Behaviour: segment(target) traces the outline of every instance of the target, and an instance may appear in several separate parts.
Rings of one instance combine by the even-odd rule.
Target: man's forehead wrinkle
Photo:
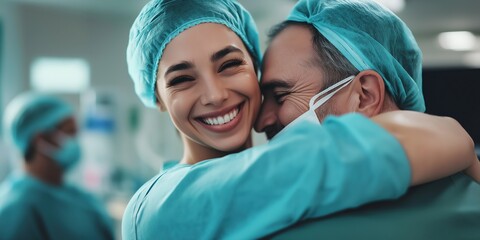
[[[305,68],[300,71],[297,71],[293,77],[292,77],[296,90],[303,91],[312,92],[319,91],[321,86],[324,84],[322,83],[323,75],[318,71],[311,71],[314,69],[310,68],[310,69]]]
[[[295,97],[310,97],[319,92],[323,84],[320,82],[323,76],[318,76],[310,74],[306,71],[299,71],[288,74],[284,74],[278,75],[280,78],[270,79],[264,82],[266,83],[262,85],[262,92],[275,90],[278,91],[286,91],[290,93],[290,94],[294,93]]]
[[[300,100],[304,101],[308,104],[310,98],[314,95],[320,91],[319,87],[306,81],[298,80],[298,83],[296,84],[291,88],[289,90],[290,93],[289,96],[296,100]]]

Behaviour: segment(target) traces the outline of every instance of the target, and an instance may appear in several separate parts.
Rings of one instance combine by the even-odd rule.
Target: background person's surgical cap
[[[187,29],[202,23],[217,23],[225,25],[239,36],[252,56],[257,67],[260,63],[261,54],[259,49],[258,34],[253,18],[238,2],[232,0],[153,0],[144,7],[135,21],[130,31],[129,41],[127,49],[127,57],[128,71],[135,85],[135,92],[146,106],[155,108],[157,101],[155,94],[155,86],[158,64],[159,63],[166,45],[174,38]]]
[[[73,111],[70,105],[55,97],[34,93],[25,93],[16,97],[8,104],[4,113],[4,133],[7,138],[7,141],[11,142],[22,154],[25,154],[33,137],[37,134],[52,130],[63,120],[73,115]]]
[[[311,24],[330,42],[360,71],[371,69],[377,71],[384,79],[388,91],[401,109],[420,111],[425,111],[425,105],[422,92],[422,61],[421,52],[409,28],[395,15],[389,10],[370,0],[299,0],[286,20]]]

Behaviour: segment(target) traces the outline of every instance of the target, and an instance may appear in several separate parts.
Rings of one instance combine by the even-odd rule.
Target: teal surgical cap
[[[376,71],[384,78],[387,89],[401,109],[420,111],[425,111],[425,105],[422,92],[422,61],[421,52],[411,32],[404,22],[397,17],[394,13],[371,0],[299,0],[286,20],[311,24],[327,39],[360,71],[371,69]]]
[[[48,131],[53,129],[63,120],[73,115],[73,111],[70,105],[59,99],[54,97],[35,93],[24,93],[13,99],[8,105],[4,113],[4,132],[9,141],[23,154],[25,154],[32,139],[36,134]]]
[[[142,10],[131,27],[127,52],[127,61],[129,73],[134,83],[136,93],[145,105],[149,107],[155,107],[157,100],[155,96],[155,86],[157,69],[164,50],[167,44],[182,32],[187,29],[202,23],[214,23],[223,24],[234,32],[240,37],[254,59],[253,60],[258,67],[261,55],[259,47],[258,34],[253,18],[238,2],[231,0],[151,0]]]

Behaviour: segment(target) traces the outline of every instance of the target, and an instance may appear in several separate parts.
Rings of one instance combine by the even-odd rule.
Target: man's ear
[[[356,111],[365,115],[366,116],[371,117],[381,113],[384,104],[385,94],[385,87],[383,78],[375,71],[371,70],[361,71],[356,77],[357,81],[357,87],[355,88],[358,94],[359,100],[358,105]]]
[[[52,141],[50,137],[45,133],[36,133],[31,139],[28,144],[27,148],[24,154],[25,159],[27,162],[31,162],[35,159],[35,155],[39,153],[39,148],[43,142],[47,142],[49,144],[56,146]]]
[[[36,133],[31,139],[28,145],[27,150],[32,151],[36,151],[37,147],[41,141],[48,141],[46,142],[50,143],[49,139],[47,140],[46,136],[43,134]]]

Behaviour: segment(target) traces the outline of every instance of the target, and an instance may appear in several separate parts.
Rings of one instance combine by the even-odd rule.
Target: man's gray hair
[[[336,48],[336,47],[329,42],[316,28],[309,24],[290,21],[285,21],[278,24],[273,27],[268,34],[270,41],[273,39],[286,28],[294,25],[307,27],[310,31],[312,35],[312,44],[317,56],[313,61],[317,65],[323,70],[325,82],[323,88],[324,89],[349,76],[358,74],[359,72]]]

